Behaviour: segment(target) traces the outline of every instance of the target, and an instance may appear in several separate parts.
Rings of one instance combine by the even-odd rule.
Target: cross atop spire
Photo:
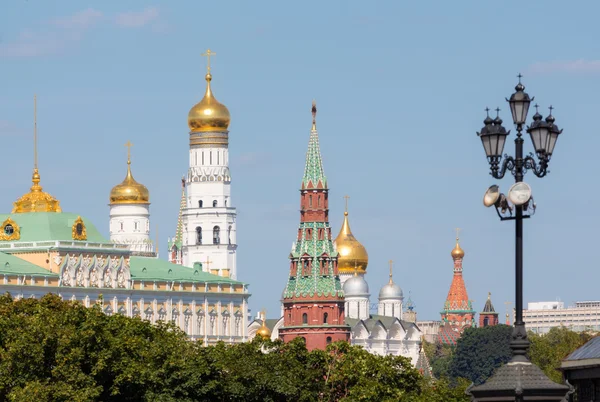
[[[316,117],[317,111],[316,104],[316,100],[313,100],[312,103],[312,111],[311,109],[312,115],[312,130],[316,130]]]
[[[348,199],[351,197],[347,195],[346,194],[343,198],[345,199],[345,211],[347,215],[348,212]]]
[[[393,260],[389,260],[389,282],[390,284],[393,283]]]
[[[129,141],[128,140],[126,144],[124,144],[127,148],[127,163],[130,164],[131,164],[131,147],[134,145]]]
[[[208,57],[207,58],[207,71],[209,74],[211,70],[210,61],[210,57],[216,55],[216,53],[211,51],[210,49],[206,49],[208,50],[200,55]]]
[[[34,94],[34,169],[38,169],[37,143],[37,95]]]

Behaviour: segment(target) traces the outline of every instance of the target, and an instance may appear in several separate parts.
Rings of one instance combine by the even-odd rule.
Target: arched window
[[[138,230],[138,223],[136,220],[134,223],[134,230]]]
[[[309,195],[309,207],[312,207],[313,206],[313,202],[312,195]]]
[[[203,206],[203,202],[204,201],[200,200],[198,202],[198,208],[202,208]]]
[[[232,228],[231,224],[228,228],[228,244],[231,245],[231,234]]]
[[[201,243],[202,245],[202,228],[200,227],[196,227],[196,244],[200,245]]]
[[[318,195],[317,200],[317,206],[320,207],[321,207],[321,197],[322,196]]]
[[[323,323],[326,324],[328,323],[328,314],[326,311],[323,316]]]
[[[310,263],[308,259],[304,259],[306,260],[303,260],[303,274],[304,276],[308,276],[310,273]]]
[[[124,230],[124,226],[123,222],[120,222],[120,229],[121,231]]]
[[[218,226],[214,226],[213,231],[213,244],[220,244],[220,227]]]
[[[489,318],[487,317],[485,317],[483,321],[483,326],[485,327],[489,325]]]
[[[227,199],[225,199],[224,202],[224,206],[227,207]]]
[[[217,200],[213,200],[213,207],[217,207]]]
[[[303,313],[302,318],[302,323],[304,324],[308,324],[308,318],[307,313]]]
[[[331,337],[327,337],[326,340],[326,344],[328,345],[332,342],[332,338]]]

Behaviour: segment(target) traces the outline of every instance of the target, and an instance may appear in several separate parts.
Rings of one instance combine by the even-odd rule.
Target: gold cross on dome
[[[454,229],[456,230],[456,237],[458,241],[459,238],[459,234],[461,229],[459,228]]]
[[[201,54],[202,56],[206,56],[207,58],[207,70],[209,73],[211,69],[210,64],[210,57],[215,55],[217,54],[209,49],[208,48],[206,52]]]
[[[205,263],[208,271],[210,264],[214,261],[210,261],[209,257],[207,257]]]
[[[343,198],[345,199],[345,211],[348,212],[348,199],[351,198],[347,195],[346,194]]]
[[[124,145],[127,147],[127,154],[128,162],[130,162],[130,154],[131,148],[133,145],[130,141],[126,141],[128,142]]]
[[[389,275],[390,279],[392,278],[393,262],[393,260],[389,260]]]

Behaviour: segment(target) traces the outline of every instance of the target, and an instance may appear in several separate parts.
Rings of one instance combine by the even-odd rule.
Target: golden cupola
[[[464,250],[460,247],[459,241],[459,237],[457,236],[456,240],[456,244],[454,248],[451,252],[451,257],[452,255],[453,260],[462,259],[464,259],[463,258],[465,254]]]
[[[40,184],[40,176],[37,163],[37,97],[34,95],[34,166],[32,178],[33,185],[30,189],[30,192],[25,194],[13,203],[12,213],[48,212],[62,212],[59,201],[48,193],[44,192]]]
[[[195,133],[202,132],[220,132],[227,131],[230,123],[230,114],[226,106],[217,101],[213,94],[211,87],[212,76],[210,72],[210,57],[215,54],[209,50],[203,55],[208,57],[208,71],[205,77],[207,84],[205,94],[201,101],[192,107],[188,114],[188,124],[190,131]]]
[[[261,315],[262,315],[262,324],[260,328],[257,331],[255,336],[259,336],[263,339],[270,339],[271,337],[272,332],[266,325],[266,313],[264,310]]]
[[[351,274],[354,272],[365,273],[368,265],[368,254],[366,249],[354,236],[350,228],[348,220],[348,212],[344,211],[344,220],[340,231],[334,242],[338,253],[338,269],[339,273]]]
[[[62,212],[59,201],[49,194],[43,191],[40,182],[40,175],[37,167],[35,167],[33,172],[32,179],[33,184],[29,193],[26,193],[15,202],[13,208],[12,213],[46,212]]]
[[[130,148],[132,145],[129,141],[126,145],[128,148],[127,173],[125,179],[119,184],[113,187],[110,193],[110,205],[125,204],[149,204],[149,192],[147,187],[135,180],[131,172],[131,167]]]

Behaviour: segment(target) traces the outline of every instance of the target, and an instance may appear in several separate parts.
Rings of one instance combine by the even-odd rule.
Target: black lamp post
[[[535,204],[529,195],[525,202],[512,205],[505,195],[499,193],[497,186],[492,186],[484,199],[486,206],[494,205],[501,220],[514,220],[516,237],[515,248],[515,306],[516,314],[511,342],[512,358],[510,362],[500,368],[484,384],[469,387],[468,392],[474,402],[495,401],[499,402],[510,401],[565,401],[570,387],[552,382],[542,371],[528,360],[527,353],[530,344],[523,320],[523,219],[532,216],[535,212]],[[537,162],[532,153],[523,157],[523,142],[522,133],[530,105],[533,99],[526,93],[519,74],[519,82],[515,88],[516,92],[508,100],[517,132],[515,142],[515,156],[502,155],[505,142],[510,132],[505,129],[499,116],[493,119],[488,115],[484,121],[485,125],[478,134],[482,142],[490,167],[492,176],[497,179],[502,179],[507,171],[511,172],[517,184],[521,182],[527,171],[531,171],[538,177],[543,178],[548,172],[548,165],[558,138],[562,131],[555,124],[551,106],[549,115],[544,121],[536,108],[532,123],[526,130],[530,135],[537,157]],[[516,215],[511,214],[514,208]]]

